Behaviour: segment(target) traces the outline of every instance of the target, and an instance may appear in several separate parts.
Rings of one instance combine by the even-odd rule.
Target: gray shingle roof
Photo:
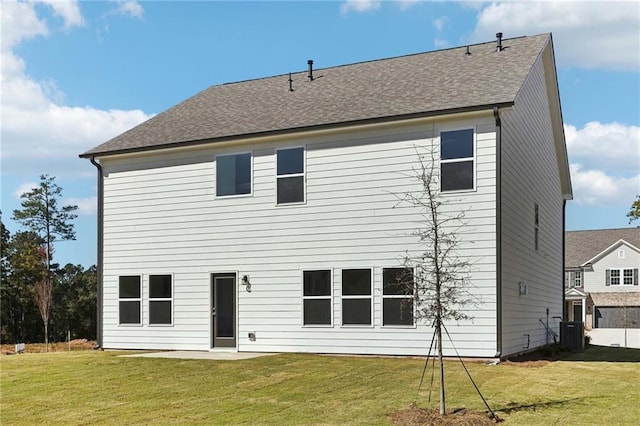
[[[460,110],[485,108],[495,105],[508,105],[512,103],[536,59],[550,40],[549,34],[503,40],[504,50],[497,52],[495,41],[470,46],[470,55],[465,54],[466,46],[443,50],[314,70],[315,79],[309,83],[306,71],[292,74],[294,92],[289,91],[288,74],[273,77],[213,86],[118,136],[84,153],[82,157],[98,156],[104,154],[161,148],[184,144],[233,139],[245,136],[284,132],[378,120],[424,116]]]
[[[617,242],[622,239],[640,249],[640,228],[620,228],[618,229],[592,230],[578,231],[567,231],[565,234],[565,267],[569,268],[574,267],[578,267],[596,256]]]

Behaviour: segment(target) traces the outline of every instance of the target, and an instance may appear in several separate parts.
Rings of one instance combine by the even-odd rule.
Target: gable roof
[[[565,268],[578,267],[593,259],[614,245],[621,240],[640,249],[640,228],[620,228],[618,229],[592,230],[576,231],[567,231],[565,234]]]
[[[497,51],[495,41],[470,46],[456,48],[314,70],[314,81],[308,81],[306,71],[291,74],[293,91],[289,90],[289,74],[213,86],[118,136],[80,155],[86,158],[98,156],[237,139],[246,137],[407,118],[411,118],[513,105],[517,94],[535,62],[552,40],[550,34],[537,35],[503,40],[504,50]]]

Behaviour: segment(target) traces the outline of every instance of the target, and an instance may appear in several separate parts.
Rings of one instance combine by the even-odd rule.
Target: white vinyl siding
[[[559,322],[556,318],[562,318],[563,266],[563,202],[558,161],[556,156],[543,62],[549,58],[543,55],[536,62],[518,95],[513,107],[502,112],[501,168],[502,172],[501,200],[502,272],[502,356],[519,352],[553,342],[553,337],[547,334],[545,327],[548,318],[549,328],[559,334]],[[527,287],[526,295],[519,291],[521,283]]]
[[[211,346],[210,273],[234,271],[251,277],[251,291],[238,284],[237,313],[237,348],[241,351],[312,352],[425,355],[433,330],[421,322],[414,327],[382,327],[382,269],[397,267],[399,258],[408,249],[420,249],[412,232],[420,218],[419,212],[406,205],[399,205],[397,195],[417,188],[412,169],[417,165],[416,146],[437,145],[440,131],[472,127],[476,140],[476,193],[447,195],[449,212],[464,210],[468,225],[461,233],[460,255],[468,256],[474,265],[471,277],[475,294],[483,303],[470,312],[475,321],[447,325],[462,356],[494,357],[496,348],[495,133],[491,111],[482,116],[453,120],[433,119],[411,126],[392,126],[366,132],[343,132],[274,141],[246,141],[242,150],[253,152],[253,189],[251,197],[215,197],[215,156],[239,152],[235,148],[206,147],[172,153],[104,159],[104,348],[209,350]],[[147,308],[142,312],[142,327],[117,328],[117,276],[139,272],[149,275],[173,274],[173,327],[150,327]],[[342,326],[341,270],[361,268],[364,264],[372,266],[372,325],[367,327]],[[308,327],[303,325],[302,271],[322,270],[332,268],[331,321],[339,327]],[[276,207],[277,151],[305,145],[305,203]],[[148,283],[143,284],[142,306],[149,305]],[[455,355],[449,343],[444,343],[448,354]],[[248,340],[248,333],[255,333],[255,341]]]
[[[612,270],[624,271],[625,270],[632,271],[637,270],[640,263],[640,252],[624,243],[621,243],[592,261],[592,268],[583,274],[583,279],[584,291],[589,293],[640,292],[640,285],[607,285],[607,271]],[[624,258],[619,258],[618,253],[620,250],[624,250],[626,254]],[[640,300],[634,302],[640,306]],[[632,272],[626,273],[630,276]]]

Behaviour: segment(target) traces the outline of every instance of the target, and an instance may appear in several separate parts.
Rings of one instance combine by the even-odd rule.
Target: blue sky
[[[224,83],[305,70],[308,58],[318,68],[434,50],[493,40],[498,30],[508,38],[552,31],[574,195],[567,209],[567,230],[630,227],[625,215],[640,187],[640,1],[614,2],[502,2],[390,1],[226,2],[118,1],[82,2],[49,0],[1,3],[1,205],[3,221],[12,233],[19,229],[10,219],[13,210],[19,207],[19,195],[33,186],[40,174],[51,174],[63,189],[63,203],[77,204],[80,208],[76,224],[77,241],[58,243],[55,255],[56,262],[90,265],[96,262],[96,170],[87,160],[78,159],[78,155],[210,86]]]

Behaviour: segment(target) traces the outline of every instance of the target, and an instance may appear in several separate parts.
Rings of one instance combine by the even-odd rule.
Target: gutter
[[[80,155],[80,158],[93,158],[101,156],[127,154],[145,152],[166,149],[200,146],[213,143],[230,142],[251,138],[288,135],[297,133],[345,128],[353,126],[380,124],[398,121],[464,113],[484,111],[497,108],[514,106],[514,102],[504,102],[496,104],[471,106],[455,108],[382,117],[360,119],[349,121],[330,123],[263,131],[202,139],[176,141],[159,144],[126,148],[98,150],[102,145]],[[109,144],[110,141],[104,143]]]
[[[501,151],[502,142],[501,121],[498,105],[493,108],[496,130],[496,353],[495,358],[501,357],[503,347],[502,343],[502,323],[503,321],[502,314],[502,226],[501,205],[502,197],[501,185],[502,181]]]
[[[96,349],[103,349],[103,233],[104,229],[103,210],[104,189],[103,188],[103,171],[101,166],[93,156],[88,159],[97,169],[98,188],[97,223],[97,293],[97,325],[96,336],[97,342]]]

